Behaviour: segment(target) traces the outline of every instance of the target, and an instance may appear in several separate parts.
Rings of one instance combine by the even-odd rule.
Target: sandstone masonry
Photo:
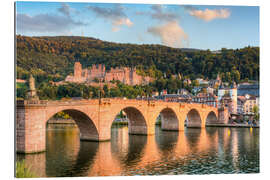
[[[91,65],[93,66],[89,69],[82,69],[82,64],[81,66],[80,62],[75,62],[74,67],[74,76],[70,75],[66,77],[65,81],[67,82],[86,83],[92,82],[96,79],[98,79],[102,81],[109,82],[114,80],[118,80],[123,83],[126,84],[130,85],[147,84],[153,80],[153,78],[147,76],[145,77],[141,76],[136,73],[136,69],[124,67],[125,68],[112,68],[108,71],[105,70],[105,66],[101,64],[95,65]]]

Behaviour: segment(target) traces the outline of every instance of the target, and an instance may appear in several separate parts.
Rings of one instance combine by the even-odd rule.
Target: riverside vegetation
[[[26,161],[16,161],[16,177],[19,178],[33,178],[37,176],[32,172],[31,173],[31,168],[27,168],[25,162]]]

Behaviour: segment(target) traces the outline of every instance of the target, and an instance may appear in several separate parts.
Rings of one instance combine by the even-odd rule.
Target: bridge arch
[[[120,111],[124,111],[126,113],[128,120],[128,130],[129,134],[141,134],[146,135],[148,130],[148,128],[146,118],[142,111],[135,107],[131,106],[127,106],[125,107],[121,107],[117,109],[112,117],[113,117],[113,121],[117,115]]]
[[[202,118],[199,111],[198,110],[193,108],[194,109],[190,109],[187,114],[186,119],[187,117],[187,127],[202,127]]]
[[[67,108],[67,109],[56,110],[56,111],[50,113],[50,114],[46,120],[46,122],[59,112],[63,112],[68,114],[68,115],[72,117],[72,118],[76,123],[77,127],[78,126],[80,133],[80,138],[81,140],[98,141],[99,139],[99,134],[95,123],[91,117],[81,110],[75,109],[72,108],[72,109]]]
[[[177,115],[173,109],[169,107],[167,107],[163,108],[159,113],[161,118],[161,129],[164,130],[179,130],[179,120],[177,116]]]
[[[210,111],[207,116],[206,119],[206,124],[217,123],[218,122],[218,118],[215,112],[214,111]]]

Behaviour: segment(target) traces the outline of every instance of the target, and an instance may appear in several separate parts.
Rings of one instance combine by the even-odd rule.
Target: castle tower
[[[75,62],[74,67],[74,78],[77,79],[81,78],[82,74],[82,64],[81,66],[80,62]]]

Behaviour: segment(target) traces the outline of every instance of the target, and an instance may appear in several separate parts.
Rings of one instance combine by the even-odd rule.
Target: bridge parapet
[[[133,99],[113,98],[102,98],[101,100],[100,98],[101,105],[122,104],[130,104],[134,105],[135,104],[147,104],[150,106],[165,106],[167,105],[178,106],[181,108],[185,108],[189,109],[194,108],[194,106],[197,108],[206,109],[211,108],[216,109],[216,107],[210,106],[206,104],[192,103],[186,103],[172,102],[168,102],[160,100],[141,100]],[[47,106],[54,105],[83,105],[85,104],[96,105],[99,103],[99,99],[82,99],[76,100],[72,99],[68,99],[66,100],[52,100],[54,101],[46,100],[17,100],[16,104],[17,106],[34,105],[49,105]]]
[[[58,105],[56,106],[61,105],[78,105],[91,104],[95,105],[98,104],[98,99],[83,99],[81,100],[62,100],[52,101],[48,101],[47,105],[53,105],[51,106]]]
[[[47,105],[48,101],[46,100],[17,100],[16,103],[17,108],[18,107],[28,105]]]

